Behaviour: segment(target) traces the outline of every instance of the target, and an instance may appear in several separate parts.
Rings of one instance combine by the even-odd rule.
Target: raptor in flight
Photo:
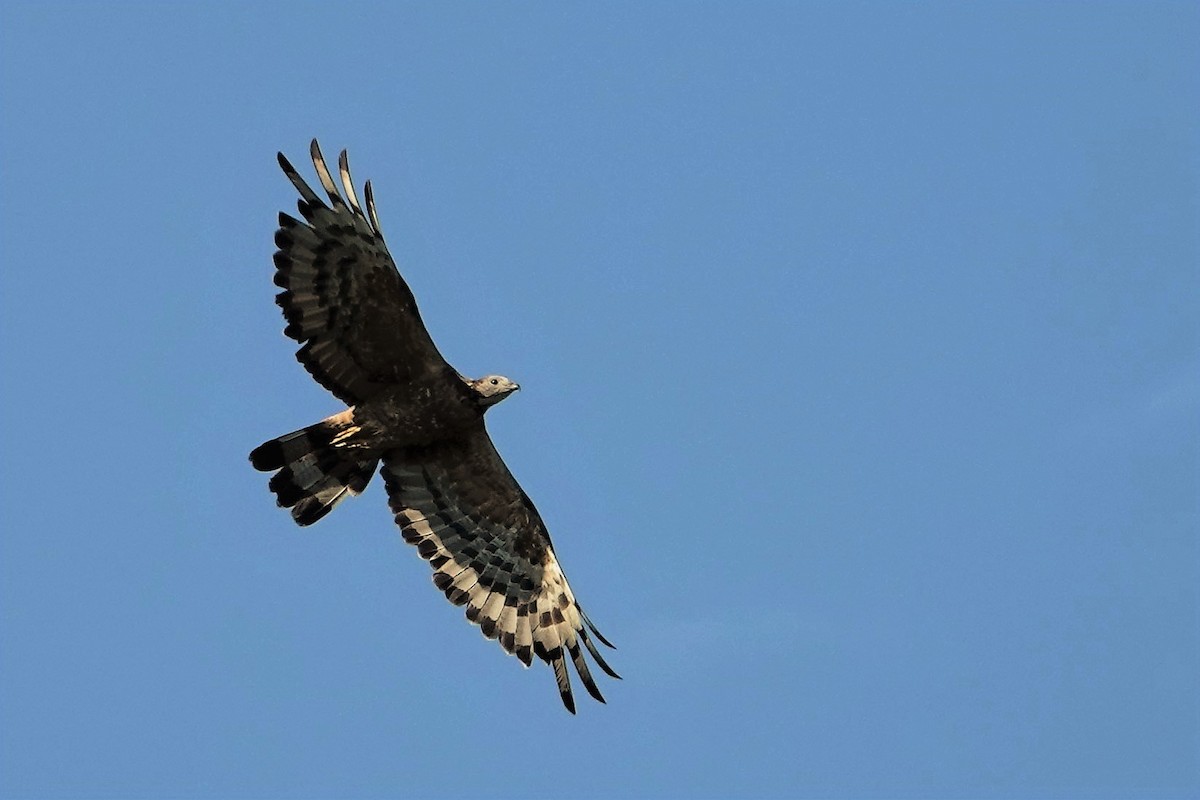
[[[309,151],[328,202],[322,201],[280,152],[278,162],[299,193],[299,219],[280,213],[274,281],[282,290],[275,298],[288,322],[284,333],[301,344],[296,357],[314,379],[350,407],[306,428],[267,441],[249,454],[257,470],[274,473],[268,485],[299,526],[317,522],[347,496],[361,494],[378,467],[382,474],[392,511],[404,537],[432,567],[434,583],[454,605],[465,606],[468,619],[528,667],[535,655],[552,667],[562,701],[573,714],[575,708],[566,661],[568,657],[590,695],[603,702],[584,655],[585,649],[607,675],[620,678],[605,662],[591,637],[612,648],[579,606],[555,556],[549,534],[534,505],[506,467],[485,429],[484,413],[520,387],[500,374],[466,379],[444,360],[423,324],[414,299],[388,251],[381,232],[370,182],[365,184],[365,212],[355,192],[344,150],[339,159],[340,190],[314,140]]]

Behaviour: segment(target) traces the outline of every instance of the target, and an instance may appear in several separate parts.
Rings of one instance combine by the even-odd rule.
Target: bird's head
[[[488,375],[470,382],[485,407],[496,404],[519,389],[519,385],[504,376],[496,375]]]

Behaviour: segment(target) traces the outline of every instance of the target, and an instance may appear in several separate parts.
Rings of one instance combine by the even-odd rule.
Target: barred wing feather
[[[424,373],[450,371],[425,328],[412,293],[400,275],[384,241],[377,217],[369,181],[366,185],[367,208],[365,213],[355,192],[345,151],[339,157],[340,188],[336,185],[314,139],[310,152],[319,178],[330,202],[324,202],[280,152],[279,164],[302,197],[297,203],[302,220],[281,213],[276,234],[275,283],[283,289],[276,299],[288,322],[285,333],[302,344],[296,357],[320,384],[349,405],[359,404],[384,388]]]
[[[505,467],[484,429],[466,441],[443,442],[431,446],[390,451],[384,458],[382,471],[391,507],[404,538],[434,568],[433,582],[454,605],[465,606],[468,620],[479,625],[486,638],[498,640],[504,650],[529,667],[534,654],[552,667],[563,704],[574,714],[575,708],[566,661],[569,657],[584,686],[595,699],[604,702],[583,653],[585,649],[607,675],[620,678],[604,660],[591,637],[612,648],[580,608],[554,554],[549,536],[534,506]]]

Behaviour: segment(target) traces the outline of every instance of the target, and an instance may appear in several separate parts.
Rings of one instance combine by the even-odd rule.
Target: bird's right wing
[[[384,456],[382,470],[392,510],[405,538],[434,569],[433,581],[454,605],[465,605],[467,619],[480,626],[486,638],[498,639],[502,647],[528,666],[535,654],[553,668],[562,701],[569,711],[576,712],[565,660],[569,657],[590,695],[604,703],[581,649],[586,649],[605,673],[619,678],[603,659],[588,632],[611,647],[580,608],[554,554],[548,534],[536,509],[504,464],[482,425],[467,439],[393,450]]]

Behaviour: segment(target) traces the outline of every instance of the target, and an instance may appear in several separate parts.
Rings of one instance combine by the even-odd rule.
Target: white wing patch
[[[447,475],[434,466],[402,464],[385,459],[383,472],[389,495],[389,501],[404,537],[434,569],[433,581],[452,603],[466,607],[466,618],[479,626],[486,638],[498,640],[504,650],[529,667],[534,654],[552,666],[561,697],[569,711],[575,711],[566,662],[568,654],[589,694],[604,703],[581,650],[581,642],[606,674],[619,678],[600,655],[588,632],[610,647],[580,608],[544,534],[535,530],[519,530],[488,518],[469,507],[453,489]]]

